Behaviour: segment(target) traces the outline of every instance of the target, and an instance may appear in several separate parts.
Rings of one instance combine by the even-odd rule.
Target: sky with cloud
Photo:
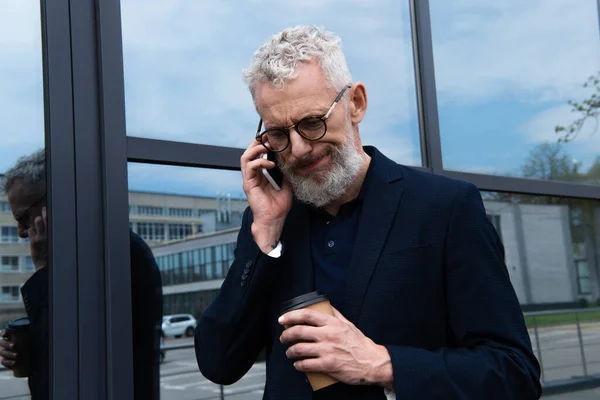
[[[249,0],[244,1],[122,0],[127,130],[129,135],[245,148],[252,139],[258,118],[240,71],[247,66],[254,50],[273,34],[286,27],[308,22],[341,35],[343,49],[355,81],[365,82],[369,97],[369,110],[360,130],[364,143],[376,145],[395,161],[414,166],[421,163],[408,3],[395,0]],[[555,140],[554,125],[568,123],[574,118],[566,101],[585,97],[583,82],[600,68],[600,54],[597,0],[503,0],[430,0],[444,167],[467,171],[518,175],[520,166],[536,143]],[[0,0],[0,131],[4,137],[0,152],[0,172],[10,166],[19,156],[43,145],[43,108],[39,4],[31,0]],[[237,197],[242,182],[237,172],[134,164],[128,169],[131,189],[208,195],[227,190]],[[600,134],[590,135],[592,126],[587,126],[577,140],[564,148],[586,168],[600,152]]]

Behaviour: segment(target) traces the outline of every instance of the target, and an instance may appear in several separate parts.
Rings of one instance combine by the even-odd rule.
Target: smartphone
[[[261,156],[266,159],[275,163],[275,167],[270,169],[263,168],[262,171],[264,175],[269,182],[277,191],[281,191],[283,180],[283,174],[279,168],[277,158],[275,152],[269,151]]]

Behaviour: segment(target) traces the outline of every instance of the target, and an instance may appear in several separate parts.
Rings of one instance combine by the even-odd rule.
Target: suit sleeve
[[[400,346],[386,346],[391,357],[397,399],[421,398],[426,399],[440,398],[449,399],[492,399],[505,400],[538,399],[541,394],[539,365],[533,353],[522,313],[505,265],[503,247],[495,230],[487,218],[481,197],[476,187],[466,183],[455,197],[446,239],[445,257],[446,299],[448,328],[458,345],[433,351]]]
[[[281,259],[272,258],[262,253],[255,243],[251,232],[252,216],[248,207],[244,215],[234,255],[234,261],[216,299],[201,316],[195,335],[195,348],[198,365],[202,374],[213,382],[226,385],[236,382],[250,369],[269,337],[267,314],[269,303],[269,287],[281,271]]]

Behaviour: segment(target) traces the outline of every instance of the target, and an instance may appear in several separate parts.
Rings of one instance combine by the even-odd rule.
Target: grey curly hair
[[[255,52],[250,65],[244,72],[245,81],[254,99],[257,83],[267,82],[277,88],[282,88],[285,82],[297,76],[296,69],[299,64],[305,63],[313,59],[317,60],[330,87],[336,90],[342,90],[344,86],[352,83],[352,78],[343,53],[341,49],[341,39],[333,33],[325,31],[313,25],[301,25],[291,28],[287,28],[273,36]]]
[[[6,195],[17,181],[21,181],[31,191],[42,193],[44,193],[46,189],[46,181],[45,150],[41,149],[29,155],[20,157],[14,166],[7,171],[4,177],[3,189]]]

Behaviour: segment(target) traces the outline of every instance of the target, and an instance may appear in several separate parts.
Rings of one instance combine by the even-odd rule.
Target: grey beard
[[[291,169],[282,164],[281,168],[286,177],[291,184],[296,198],[302,202],[319,208],[331,203],[343,196],[348,188],[354,181],[358,175],[362,166],[362,159],[361,155],[354,146],[352,138],[348,137],[345,143],[340,147],[334,147],[332,154],[332,160],[329,170],[319,173],[320,180],[316,180],[314,176],[303,176],[295,174]]]

